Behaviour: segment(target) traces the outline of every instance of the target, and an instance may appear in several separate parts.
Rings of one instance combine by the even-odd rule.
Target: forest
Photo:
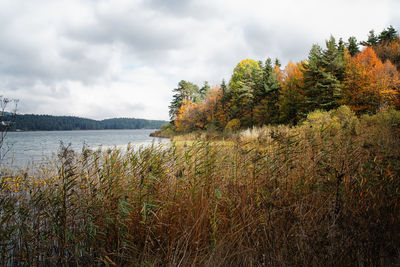
[[[3,120],[13,122],[12,126],[10,130],[13,131],[19,130],[20,131],[43,131],[66,130],[92,130],[115,129],[158,129],[166,121],[156,120],[150,120],[131,118],[118,118],[99,120],[101,121],[89,119],[70,116],[33,115],[29,114],[22,115],[18,114],[14,116],[4,116]]]
[[[290,62],[283,68],[278,59],[273,60],[269,58],[264,62],[246,58],[237,64],[228,83],[223,80],[221,84],[211,89],[207,82],[201,87],[183,79],[174,90],[173,98],[169,107],[171,124],[168,129],[180,133],[202,130],[228,131],[248,128],[255,126],[283,124],[295,125],[300,121],[305,118],[308,113],[315,110],[330,110],[346,104],[357,114],[373,114],[380,110],[391,107],[400,109],[400,39],[396,30],[391,26],[376,35],[374,30],[370,30],[367,41],[357,42],[356,37],[350,37],[346,43],[341,38],[337,41],[332,35],[326,42],[325,49],[315,43],[311,48],[307,59],[296,63]],[[361,51],[360,44],[364,47]]]

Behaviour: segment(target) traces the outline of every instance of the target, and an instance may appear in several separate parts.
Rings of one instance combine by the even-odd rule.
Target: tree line
[[[131,118],[118,118],[99,120],[101,121],[84,118],[69,116],[34,115],[32,114],[19,115],[19,114],[9,119],[5,115],[2,121],[14,121],[10,129],[10,130],[33,131],[42,131],[65,130],[92,130],[115,129],[158,129],[163,124],[167,121],[157,120],[150,120]]]
[[[396,30],[391,26],[377,35],[371,30],[366,41],[358,42],[355,37],[350,37],[346,43],[341,38],[337,41],[332,35],[325,43],[325,49],[315,43],[311,48],[307,59],[297,63],[290,62],[283,69],[278,59],[273,60],[269,58],[264,62],[247,59],[240,62],[236,66],[228,83],[223,80],[221,84],[211,88],[207,82],[201,87],[187,81],[182,80],[174,90],[173,98],[169,107],[169,113],[172,127],[178,132],[185,132],[197,130],[232,130],[268,124],[296,124],[310,112],[317,109],[322,110],[330,110],[346,104],[357,114],[367,113],[371,114],[390,107],[400,109],[400,38]],[[365,46],[361,51],[360,46]]]

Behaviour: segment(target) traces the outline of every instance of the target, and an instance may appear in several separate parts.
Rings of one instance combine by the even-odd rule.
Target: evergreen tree
[[[375,34],[374,30],[370,30],[369,32],[368,39],[369,40],[360,42],[361,45],[366,46],[376,46],[378,44],[379,40],[379,39]]]
[[[224,95],[227,93],[227,86],[224,78],[221,83],[220,87]]]
[[[200,88],[199,92],[201,100],[205,99],[205,98],[209,92],[210,92],[211,88],[208,83],[207,81],[204,81],[203,86]]]
[[[278,104],[280,84],[277,78],[276,72],[272,65],[272,61],[269,57],[266,61],[261,73],[262,75],[262,89],[256,97],[261,100],[258,101],[254,111],[255,122],[260,125],[264,124],[273,123],[277,123],[279,119],[279,108]],[[279,62],[276,58],[275,63],[277,67]]]
[[[380,44],[392,41],[396,39],[397,35],[397,31],[390,25],[389,27],[381,32],[378,38]]]
[[[331,37],[326,43],[326,49],[322,51],[321,47],[317,45],[313,45],[309,55],[308,62],[304,64],[303,63],[305,99],[305,104],[303,112],[307,113],[316,109],[330,110],[337,107],[342,96],[342,82],[344,78],[344,55],[342,51],[338,49],[334,37]]]
[[[351,56],[355,56],[356,54],[360,52],[357,42],[357,41],[356,37],[352,37],[354,36],[350,37],[349,36],[347,48]]]

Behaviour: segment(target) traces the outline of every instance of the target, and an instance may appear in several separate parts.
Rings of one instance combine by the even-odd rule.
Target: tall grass
[[[85,149],[77,154],[67,146],[61,146],[57,161],[39,167],[32,172],[3,170],[0,186],[0,266],[97,265],[235,266],[352,265],[394,265],[400,262],[400,253],[400,112],[390,111],[358,119],[344,106],[335,111],[311,113],[303,124],[296,127],[268,127],[238,134],[228,142],[211,141],[205,138],[183,144],[157,145],[135,149],[129,147],[125,153],[115,148],[104,152]]]

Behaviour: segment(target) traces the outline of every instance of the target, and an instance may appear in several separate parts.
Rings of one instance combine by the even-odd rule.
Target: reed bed
[[[229,143],[203,139],[178,145],[155,145],[138,149],[94,151],[85,148],[78,154],[66,146],[61,146],[56,160],[46,165],[39,166],[32,172],[3,170],[0,186],[0,266],[271,266],[309,266],[322,265],[347,266],[395,265],[400,263],[400,112],[389,111],[373,116],[356,117],[344,106],[335,111],[311,113],[304,123],[296,127],[278,127],[233,136]]]

